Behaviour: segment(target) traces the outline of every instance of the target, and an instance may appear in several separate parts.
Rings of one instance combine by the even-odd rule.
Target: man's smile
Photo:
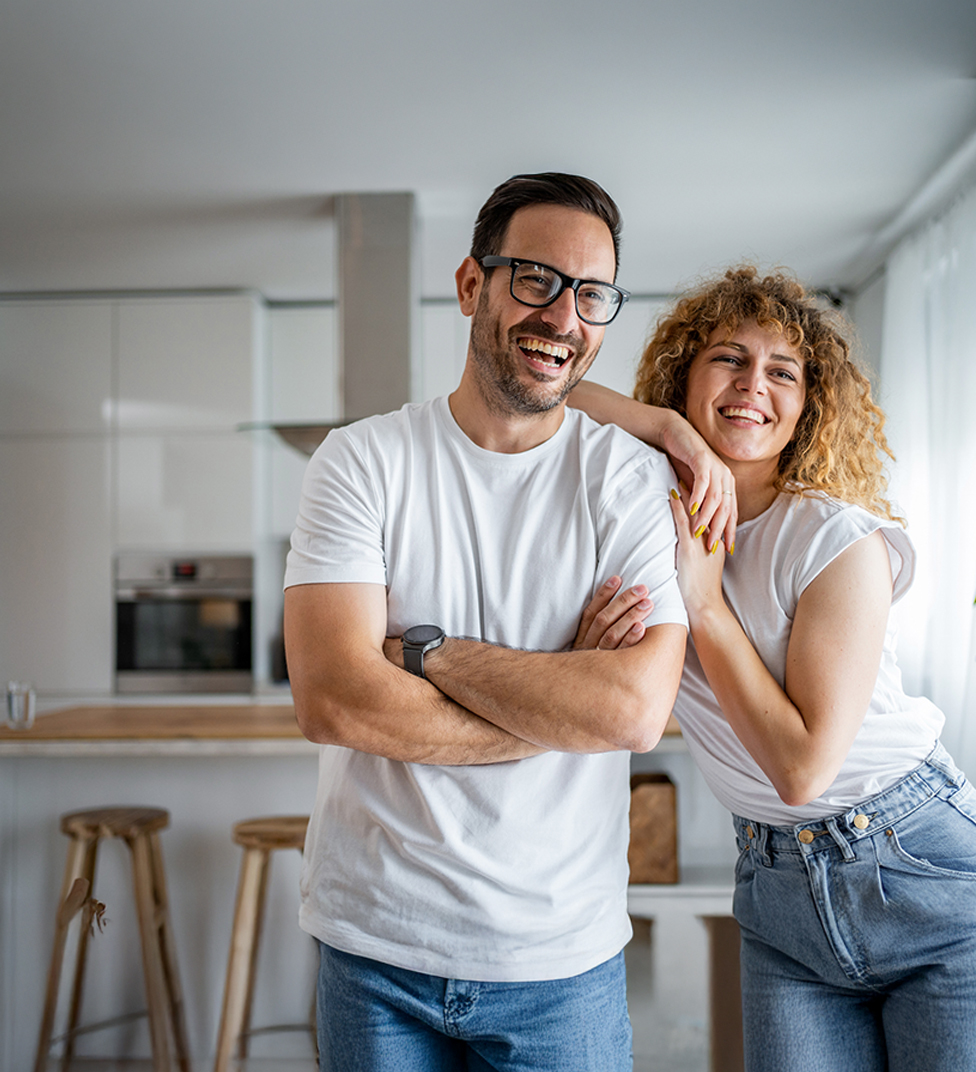
[[[524,353],[532,356],[535,361],[554,369],[561,367],[570,356],[570,349],[566,346],[552,343],[542,339],[522,336],[518,338],[517,344]]]

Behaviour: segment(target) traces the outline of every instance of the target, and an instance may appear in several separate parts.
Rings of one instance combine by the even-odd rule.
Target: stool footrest
[[[50,1040],[52,1046],[76,1037],[145,1018],[149,1015],[146,1009],[137,1012],[125,1014],[105,1020],[76,1027]]]
[[[238,1037],[243,1037],[250,1038],[259,1035],[269,1034],[283,1032],[303,1032],[307,1033],[313,1030],[313,1026],[309,1020],[303,1023],[273,1025],[269,1025],[257,1028],[252,1028],[241,1033]]]

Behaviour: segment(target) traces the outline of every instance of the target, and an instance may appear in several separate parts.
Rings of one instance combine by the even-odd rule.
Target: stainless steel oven
[[[115,684],[117,693],[247,692],[252,689],[252,642],[253,556],[170,556],[128,553],[117,555],[115,572],[116,642]]]

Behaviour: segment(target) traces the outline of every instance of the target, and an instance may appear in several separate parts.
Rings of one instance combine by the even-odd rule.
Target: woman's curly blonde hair
[[[797,493],[812,489],[861,506],[875,514],[897,520],[885,495],[887,486],[883,455],[894,460],[883,432],[885,415],[871,398],[870,383],[851,358],[851,348],[840,316],[781,270],[761,278],[755,266],[745,265],[728,269],[723,276],[705,282],[681,298],[670,313],[662,318],[644,351],[637,373],[634,397],[640,401],[686,413],[686,388],[690,363],[717,327],[733,334],[744,321],[755,321],[761,329],[781,334],[805,359],[806,401],[792,438],[780,456],[776,490]]]

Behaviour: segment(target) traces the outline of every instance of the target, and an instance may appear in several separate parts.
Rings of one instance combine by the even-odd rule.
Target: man
[[[497,188],[478,216],[472,250],[455,274],[460,308],[473,321],[465,371],[453,395],[332,432],[310,463],[286,577],[285,626],[289,666],[299,723],[310,740],[341,747],[323,749],[317,800],[309,829],[302,884],[301,925],[320,941],[319,1026],[322,1069],[373,1072],[485,1069],[612,1072],[632,1067],[621,949],[631,935],[626,909],[629,753],[656,745],[677,692],[687,624],[675,581],[673,527],[667,498],[672,477],[663,456],[565,406],[566,395],[588,369],[626,293],[615,287],[620,214],[602,188],[583,178],[549,173],[515,177]],[[628,596],[654,608],[642,640],[614,651],[570,651],[584,604],[610,574],[624,579]]]

